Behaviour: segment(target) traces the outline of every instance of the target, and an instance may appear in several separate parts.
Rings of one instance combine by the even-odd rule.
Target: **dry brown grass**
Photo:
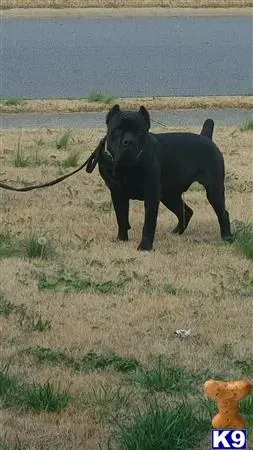
[[[243,7],[252,6],[252,1],[248,0],[1,0],[1,8],[56,8],[90,8],[88,7],[107,8],[132,7],[168,7],[174,8],[176,7],[181,8],[190,7],[188,8],[215,7],[220,7],[224,8],[233,7]]]
[[[107,433],[99,422],[98,407],[90,401],[91,392],[105,382],[112,387],[125,381],[111,369],[101,373],[76,374],[67,369],[37,365],[21,352],[28,347],[41,346],[66,350],[75,356],[85,354],[89,349],[111,350],[122,356],[132,356],[145,363],[160,354],[193,370],[208,368],[217,373],[227,373],[234,377],[238,375],[233,364],[234,359],[246,359],[252,352],[252,298],[241,296],[246,271],[252,274],[252,262],[248,261],[231,246],[225,245],[220,241],[217,220],[202,191],[194,189],[185,194],[186,201],[194,208],[194,215],[188,230],[180,237],[172,236],[169,232],[175,224],[175,217],[161,205],[155,241],[156,252],[140,253],[136,251],[143,222],[143,204],[132,202],[130,220],[132,227],[131,240],[124,244],[115,242],[116,228],[114,214],[102,210],[109,200],[109,193],[96,171],[92,175],[82,173],[53,188],[21,194],[0,190],[1,227],[0,233],[20,233],[23,237],[36,231],[53,239],[57,253],[51,261],[34,260],[34,262],[18,258],[0,259],[0,294],[16,305],[24,304],[30,312],[40,312],[42,316],[52,321],[52,328],[44,333],[30,332],[21,328],[14,317],[6,318],[0,315],[1,362],[5,364],[12,358],[11,371],[29,380],[61,382],[63,386],[70,386],[70,392],[79,398],[82,404],[75,404],[58,414],[24,414],[9,410],[0,411],[0,435],[5,431],[14,439],[17,433],[22,444],[22,449],[47,450],[54,448],[94,450]],[[227,173],[227,206],[232,219],[252,220],[252,191],[240,192],[239,184],[249,182],[252,177],[252,133],[242,133],[237,129],[216,127],[215,140],[224,153]],[[39,167],[16,169],[11,162],[17,147],[19,130],[2,130],[0,151],[1,165],[1,180],[40,182],[54,178],[58,174],[54,161],[66,157],[66,151],[55,149],[55,140],[62,134],[62,130],[27,130],[23,132],[22,144],[26,154],[32,154],[40,138],[45,143],[39,152],[47,162]],[[133,280],[117,295],[75,293],[69,294],[38,289],[37,274],[42,273],[50,274],[60,267],[68,267],[99,282],[118,279],[122,272]],[[73,131],[70,149],[81,149],[84,161],[103,135],[104,129]],[[191,328],[193,335],[182,341],[173,332],[178,328]],[[178,291],[177,296],[163,293],[163,285],[169,281]],[[232,347],[232,357],[221,357],[222,351],[227,344]],[[147,277],[153,289],[147,289]],[[92,240],[87,248],[83,242]]]
[[[156,97],[134,98],[129,98],[115,99],[112,103],[120,102],[121,106],[127,109],[135,109],[144,103],[148,109],[158,110],[167,109],[184,109],[205,108],[209,109],[220,108],[243,108],[250,109],[253,105],[253,96],[210,96],[204,97]],[[100,102],[90,102],[85,99],[68,100],[66,99],[51,99],[47,100],[21,100],[20,104],[14,105],[5,105],[4,101],[0,102],[0,113],[53,113],[76,112],[95,112],[108,110],[108,104]]]
[[[63,8],[59,7],[55,8],[36,7],[17,7],[12,9],[8,8],[4,8],[0,11],[2,19],[21,18],[25,18],[29,19],[36,18],[59,18],[70,17],[74,18],[79,17],[101,18],[103,19],[110,18],[149,17],[201,17],[206,16],[210,17],[229,16],[251,16],[252,12],[252,2],[247,2],[244,7],[184,7],[120,7],[116,8],[110,7],[99,8],[89,7],[82,8],[82,7],[69,8],[65,7]]]

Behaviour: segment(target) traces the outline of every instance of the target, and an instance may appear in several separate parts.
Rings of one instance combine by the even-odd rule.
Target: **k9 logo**
[[[212,430],[212,450],[227,450],[236,449],[245,450],[247,449],[246,436],[246,430]]]

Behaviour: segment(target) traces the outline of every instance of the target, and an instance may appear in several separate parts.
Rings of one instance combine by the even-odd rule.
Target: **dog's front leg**
[[[128,241],[128,229],[130,229],[129,220],[129,199],[121,194],[117,193],[112,190],[111,193],[112,200],[117,220],[118,228],[118,234],[117,238],[122,241]]]
[[[138,250],[152,250],[155,232],[156,228],[157,220],[159,205],[159,199],[160,198],[156,199],[152,198],[154,199],[147,199],[144,201],[145,209],[145,220],[142,233],[142,238],[140,243],[138,247]]]
[[[158,212],[160,199],[160,186],[159,179],[156,178],[155,180],[150,179],[150,183],[147,189],[144,202],[145,212],[145,217],[144,224],[142,232],[142,238],[137,250],[151,250],[153,246],[154,237],[156,228]]]

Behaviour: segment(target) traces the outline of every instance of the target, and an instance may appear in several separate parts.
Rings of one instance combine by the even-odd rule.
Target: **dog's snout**
[[[125,137],[123,140],[123,145],[126,147],[133,145],[134,141],[134,139],[130,137]]]

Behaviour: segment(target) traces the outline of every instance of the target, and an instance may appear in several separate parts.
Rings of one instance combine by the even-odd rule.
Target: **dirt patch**
[[[124,98],[114,99],[111,103],[119,103],[123,108],[130,109],[134,109],[143,104],[150,110],[159,110],[166,109],[170,110],[181,109],[194,109],[201,108],[212,109],[216,108],[220,109],[225,108],[240,108],[251,109],[253,104],[253,96],[213,96],[211,97],[164,97]],[[0,102],[0,113],[53,113],[76,112],[92,112],[107,111],[111,105],[100,102],[90,102],[85,99],[70,100],[64,99],[34,100],[30,100],[14,99],[12,104],[5,105],[5,101]]]

